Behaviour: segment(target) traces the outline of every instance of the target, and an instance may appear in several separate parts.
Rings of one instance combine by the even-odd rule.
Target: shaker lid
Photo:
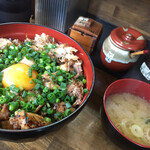
[[[117,27],[119,28],[115,28],[111,33],[111,37],[114,43],[115,43],[119,46],[125,49],[134,51],[144,49],[144,48],[146,45],[146,41],[141,33],[136,30],[132,28],[126,27]]]

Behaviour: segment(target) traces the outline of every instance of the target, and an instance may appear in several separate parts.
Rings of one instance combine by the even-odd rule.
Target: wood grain
[[[71,29],[70,34],[69,36],[76,40],[77,42],[81,44],[84,49],[85,49],[89,54],[92,49],[93,51],[93,47],[96,40],[96,39],[97,38],[93,37],[83,34],[82,36],[82,33],[76,30]]]
[[[102,105],[103,95],[105,91],[109,84],[116,80],[116,78],[96,68],[95,67],[96,75],[96,80],[94,88],[89,100],[87,104],[83,110],[81,112],[74,120],[56,132],[52,134],[51,133],[42,137],[39,138],[31,142],[26,142],[18,143],[6,141],[0,141],[0,149],[7,150],[121,150],[120,148],[110,141],[109,137],[105,134],[103,130],[101,125],[100,110],[100,106]]]
[[[150,39],[150,27],[149,29],[150,23],[150,1],[148,0],[91,0],[90,3],[89,7],[88,12],[108,22],[118,26],[127,26],[132,27],[143,33],[146,39]]]
[[[79,17],[78,19],[69,30],[68,35],[74,39],[80,44],[82,45],[85,50],[89,53],[91,53],[96,46],[97,43],[100,37],[101,32],[103,27],[103,25],[96,21],[90,18],[89,17],[87,21],[84,21],[84,23],[81,23],[82,17]],[[83,18],[86,19],[87,19],[87,18]]]

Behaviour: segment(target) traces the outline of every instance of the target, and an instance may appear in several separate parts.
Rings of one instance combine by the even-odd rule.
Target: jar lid
[[[126,27],[117,27],[119,28],[115,28],[111,33],[111,37],[114,42],[115,43],[119,46],[125,49],[134,51],[144,49],[144,48],[146,45],[146,41],[141,33],[136,30],[132,28]]]

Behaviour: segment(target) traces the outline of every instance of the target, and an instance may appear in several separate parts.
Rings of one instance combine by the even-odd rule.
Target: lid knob
[[[127,41],[131,41],[135,40],[135,38],[132,34],[128,33],[127,33],[123,36],[123,40]]]

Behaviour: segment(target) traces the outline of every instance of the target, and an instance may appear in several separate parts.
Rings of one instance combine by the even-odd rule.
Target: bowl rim
[[[148,148],[149,150],[150,146],[147,146],[136,142],[132,140],[123,134],[114,124],[110,118],[107,112],[106,105],[106,94],[109,90],[109,89],[113,87],[116,83],[124,81],[133,81],[138,82],[142,84],[149,85],[150,86],[149,84],[143,81],[136,79],[129,78],[125,78],[123,79],[119,79],[111,83],[107,88],[104,93],[103,100],[103,105],[105,113],[110,123],[117,132],[126,139],[132,143],[142,148]]]
[[[0,23],[0,26],[7,25],[13,25],[17,24],[30,25],[39,26],[53,30],[60,33],[74,41],[74,42],[80,46],[87,56],[90,62],[92,70],[92,78],[93,76],[91,87],[84,101],[79,106],[76,110],[66,117],[58,121],[48,125],[40,127],[30,129],[20,130],[14,130],[4,129],[0,128],[0,132],[3,131],[1,132],[10,133],[21,133],[32,132],[43,131],[44,129],[59,125],[61,122],[65,122],[66,121],[74,115],[79,111],[80,111],[81,108],[85,106],[85,105],[88,100],[88,99],[92,92],[95,82],[95,71],[93,63],[89,55],[85,49],[75,40],[71,37],[61,31],[60,31],[56,29],[51,28],[47,26],[34,23],[22,22],[10,22],[6,23]]]

